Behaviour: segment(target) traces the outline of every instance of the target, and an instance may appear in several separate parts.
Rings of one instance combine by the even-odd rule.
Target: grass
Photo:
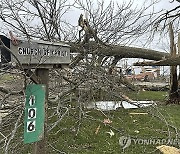
[[[18,83],[22,81],[20,76],[17,74],[3,73],[5,74],[0,74],[0,84],[3,85],[3,84],[7,86],[11,85],[11,87],[16,88],[16,84],[14,83],[17,83],[18,81]]]
[[[127,154],[144,154],[148,153],[159,154],[161,153],[155,147],[161,145],[161,143],[157,143],[163,139],[168,139],[170,134],[170,138],[175,138],[178,132],[179,136],[180,120],[179,121],[180,113],[179,111],[180,107],[179,105],[157,105],[159,106],[136,109],[121,109],[114,111],[104,111],[104,112],[92,109],[88,110],[86,109],[82,112],[77,108],[71,108],[66,116],[60,121],[56,127],[49,132],[48,137],[48,154],[57,154],[63,152],[70,154],[118,154],[122,153]],[[18,147],[19,153],[31,153],[32,144],[25,145],[21,142]],[[123,150],[122,141],[119,143],[123,137],[130,137],[131,142],[129,146]],[[53,109],[48,112],[53,116],[48,120],[49,125],[57,121],[60,117],[52,114]],[[154,92],[142,92],[141,95],[147,93],[143,97],[139,95],[138,99],[149,99]],[[129,114],[133,112],[145,112],[149,114],[143,115],[135,115]],[[102,120],[109,118],[113,122],[110,124],[104,124]],[[158,92],[156,100],[161,100],[164,93]],[[148,144],[142,142],[151,139],[157,142],[156,143]],[[115,134],[111,137],[108,133],[111,129]],[[19,137],[16,138],[22,138],[22,132]],[[178,148],[180,145],[172,145]],[[98,129],[99,127],[99,132],[95,133]],[[66,111],[62,110],[62,114]],[[160,95],[161,99],[157,97]],[[126,141],[123,145],[127,143]]]
[[[144,140],[153,139],[157,141],[163,139],[168,139],[170,134],[170,138],[175,138],[178,132],[179,137],[180,119],[179,121],[180,113],[180,105],[159,105],[156,107],[152,107],[137,109],[121,109],[114,111],[107,111],[102,113],[101,111],[91,109],[91,110],[85,109],[83,113],[77,108],[71,108],[66,116],[59,122],[57,126],[48,133],[48,154],[57,154],[63,152],[70,154],[118,154],[122,153],[127,154],[144,154],[148,153],[159,154],[161,153],[155,147],[161,144],[142,144],[143,138]],[[21,125],[15,137],[11,142],[11,147],[9,153],[17,153],[21,154],[32,153],[32,144],[28,144],[24,145],[22,141],[23,137],[23,125]],[[162,102],[166,100],[167,92],[161,91],[140,91],[139,93],[133,92],[129,92],[128,96],[134,100],[149,100],[160,101]],[[123,136],[125,137],[129,137],[131,142],[129,146],[123,150],[122,142],[120,142]],[[5,74],[0,76],[0,83],[4,83],[4,81],[10,81],[15,78],[11,75]],[[49,125],[57,121],[60,117],[53,115],[48,122]],[[147,115],[131,115],[132,112],[147,112]],[[110,124],[104,124],[102,120],[109,118],[113,122]],[[108,133],[111,129],[115,134],[111,137]],[[54,110],[53,109],[49,111],[49,114],[52,114]],[[179,148],[180,144],[178,145],[172,145]],[[99,131],[95,133],[98,127]],[[13,129],[9,128],[9,132]],[[5,152],[0,151],[2,154]],[[0,140],[3,138],[0,136]],[[62,114],[64,112],[62,109]],[[124,145],[127,143],[126,141]],[[4,145],[1,143],[0,145]]]
[[[158,108],[132,109],[106,112],[105,113],[109,118],[112,122],[112,124],[106,125],[103,123],[103,119],[106,118],[102,112],[94,110],[87,110],[87,115],[82,117],[81,121],[78,121],[78,115],[77,111],[71,111],[70,115],[61,121],[57,128],[52,131],[49,136],[49,142],[52,143],[55,148],[67,153],[80,154],[99,154],[104,153],[111,154],[122,153],[123,151],[122,147],[119,143],[119,139],[123,136],[129,137],[132,139],[151,139],[152,138],[157,140],[160,139],[167,139],[170,132],[172,138],[175,138],[176,133],[174,129],[166,125],[167,122],[175,127],[179,128],[180,124],[179,118],[180,116],[180,112],[178,112],[179,106],[175,105],[169,106],[159,106]],[[150,152],[155,153],[159,153],[155,148],[160,144],[152,145],[154,144],[146,145],[140,144],[135,144],[134,140],[132,140],[131,145],[124,150],[124,153],[131,154],[147,153]],[[145,112],[147,111],[153,114],[143,115],[131,115],[128,113],[135,112]],[[111,130],[116,134],[111,137],[107,132]],[[100,128],[97,134],[94,134],[99,126]],[[52,154],[58,151],[51,151]],[[159,119],[163,119],[165,117],[166,121]],[[159,118],[155,117],[158,116]]]
[[[3,83],[7,81],[13,80],[13,76],[9,74],[1,74],[0,77],[0,83]]]
[[[137,92],[139,93],[135,92],[131,91],[133,92],[128,92],[128,97],[132,98],[134,100],[139,100],[139,101],[143,100],[147,100],[160,101],[165,101],[167,98],[168,92],[164,91],[141,91]]]

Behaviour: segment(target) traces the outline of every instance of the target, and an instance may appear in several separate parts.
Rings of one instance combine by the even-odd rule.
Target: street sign
[[[11,41],[10,48],[14,54],[19,60],[22,65],[39,65],[37,66],[45,65],[64,64],[69,64],[70,62],[70,46],[64,43],[58,42],[52,42],[36,40],[29,40],[31,41],[25,40],[19,40],[19,44],[17,45],[13,45]],[[18,62],[13,58],[15,57],[10,57],[13,59],[10,61],[14,62]]]
[[[26,93],[25,111],[24,124],[24,143],[29,143],[36,142],[44,138],[44,129],[45,111],[45,85],[31,84],[27,86],[26,90],[25,94]]]
[[[1,63],[5,63],[12,62],[13,64],[18,63],[17,58],[21,64],[25,69],[38,68],[59,68],[63,66],[65,66],[70,63],[70,47],[68,44],[61,42],[53,42],[38,40],[28,40],[18,39],[18,44],[14,45],[10,39],[5,36],[1,35],[0,34],[0,39],[2,40],[6,47],[10,49],[12,51],[13,55],[7,50],[3,48],[0,48],[0,57]]]

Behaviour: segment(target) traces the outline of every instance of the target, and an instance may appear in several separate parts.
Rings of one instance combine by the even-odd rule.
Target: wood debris
[[[147,115],[149,113],[141,112],[137,113],[139,112],[133,112],[128,114],[133,115]]]
[[[156,147],[158,149],[164,154],[180,154],[180,149],[175,148],[175,147],[163,145]]]
[[[109,118],[108,119],[104,119],[103,123],[106,124],[111,124],[112,122]]]
[[[97,135],[100,129],[100,124],[96,129],[95,134]]]

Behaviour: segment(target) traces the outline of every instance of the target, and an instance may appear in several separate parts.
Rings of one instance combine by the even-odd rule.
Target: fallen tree
[[[136,66],[173,66],[180,65],[180,57],[169,57],[169,58],[157,61],[151,61],[137,62],[132,65]]]
[[[111,45],[98,45],[94,42],[91,42],[89,46],[90,46],[91,50],[90,51],[86,45],[83,46],[78,44],[74,44],[70,43],[71,47],[71,52],[74,53],[80,53],[72,63],[78,63],[78,60],[81,60],[83,59],[85,54],[96,54],[97,56],[108,57],[112,57],[110,56],[117,57],[118,55],[119,59],[119,60],[123,58],[139,58],[151,60],[157,60],[155,61],[161,60],[170,56],[168,53],[149,49],[133,47],[116,45],[117,46]],[[136,63],[136,65],[141,64],[143,63]],[[88,52],[83,52],[86,50]],[[78,58],[80,59],[77,60],[77,57]]]
[[[160,52],[154,50],[134,47],[130,44],[146,33],[151,25],[153,20],[153,13],[147,14],[149,8],[155,4],[150,4],[150,6],[144,6],[138,10],[130,8],[133,6],[131,1],[127,4],[116,5],[111,1],[105,8],[104,2],[97,1],[97,8],[93,7],[94,1],[88,0],[84,2],[80,0],[72,1],[71,4],[66,0],[59,1],[55,0],[51,1],[46,1],[28,0],[30,1],[18,0],[11,1],[1,0],[2,4],[0,18],[7,30],[10,29],[21,37],[29,40],[34,39],[56,42],[62,41],[71,44],[71,53],[78,53],[76,57],[71,59],[73,60],[69,66],[73,69],[68,68],[64,68],[57,70],[51,70],[50,75],[49,94],[50,98],[55,96],[56,99],[54,103],[48,106],[51,112],[48,118],[48,129],[50,134],[57,125],[63,119],[64,115],[71,115],[68,109],[73,109],[73,112],[78,113],[78,117],[75,118],[76,124],[75,126],[71,127],[73,132],[77,135],[79,132],[83,117],[87,113],[83,111],[83,105],[99,99],[104,100],[107,98],[110,100],[123,100],[132,101],[126,95],[127,90],[135,90],[134,86],[127,82],[120,71],[114,71],[114,68],[122,58],[140,58],[152,60],[161,60],[170,56],[168,53]],[[21,145],[23,139],[14,135],[16,131],[19,120],[10,117],[2,123],[2,130],[6,130],[10,132],[5,132],[6,135],[1,143],[0,149],[6,153],[10,152],[16,153],[23,149]],[[66,20],[68,20],[67,16],[63,19],[63,15],[72,7],[80,10],[85,13],[89,14],[89,19],[87,18],[83,19],[81,24],[77,25],[73,25]],[[27,76],[27,82],[23,75],[25,74],[21,68],[18,73],[23,77],[20,80],[26,84],[32,83]],[[17,115],[21,115],[23,108],[16,105],[13,109],[11,113],[17,112]],[[3,95],[1,95],[1,99],[5,98],[4,105],[8,104],[10,97],[7,98]],[[1,70],[5,73],[12,72],[11,68],[5,70]],[[45,151],[46,145],[42,144],[42,151]],[[52,145],[47,153],[55,149]],[[15,98],[16,102],[20,103],[19,98]],[[23,102],[23,98],[20,92],[19,96]],[[30,72],[30,77],[36,73]],[[5,89],[0,89],[3,94],[4,90]],[[74,13],[71,17],[76,17]],[[12,145],[12,139],[15,141]],[[98,91],[100,96],[97,95]],[[77,28],[83,28],[80,30]],[[18,86],[15,82],[15,86]],[[50,141],[48,144],[51,145]]]

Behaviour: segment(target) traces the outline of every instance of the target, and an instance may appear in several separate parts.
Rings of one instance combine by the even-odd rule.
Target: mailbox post
[[[37,85],[36,86],[32,85],[28,85],[27,88],[25,113],[24,128],[24,143],[30,143],[34,142],[33,147],[33,154],[46,154],[47,150],[46,151],[47,145],[46,146],[47,134],[47,126],[48,94],[49,72],[49,69],[60,68],[64,65],[68,65],[70,62],[70,46],[66,44],[61,42],[56,42],[58,43],[44,41],[30,40],[19,40],[19,45],[12,45],[11,40],[4,36],[0,35],[1,40],[5,45],[8,48],[13,52],[13,56],[5,49],[1,49],[1,59],[4,60],[0,62],[6,63],[10,62],[17,63],[17,58],[22,67],[24,70]],[[28,91],[29,87],[32,91],[33,88],[38,89],[39,87],[39,92]],[[35,72],[30,71],[35,68]],[[38,95],[42,95],[42,99],[40,96]],[[42,131],[36,130],[41,129]]]
[[[46,87],[45,103],[44,109],[45,113],[43,114],[45,114],[44,125],[44,137],[43,139],[39,141],[34,143],[33,148],[33,154],[45,154],[48,152],[46,151],[47,147],[46,141],[47,139],[47,129],[48,117],[47,113],[48,115],[48,91],[49,75],[49,69],[43,68],[38,68],[36,71],[36,75],[39,77],[40,83],[41,84],[45,85]]]

